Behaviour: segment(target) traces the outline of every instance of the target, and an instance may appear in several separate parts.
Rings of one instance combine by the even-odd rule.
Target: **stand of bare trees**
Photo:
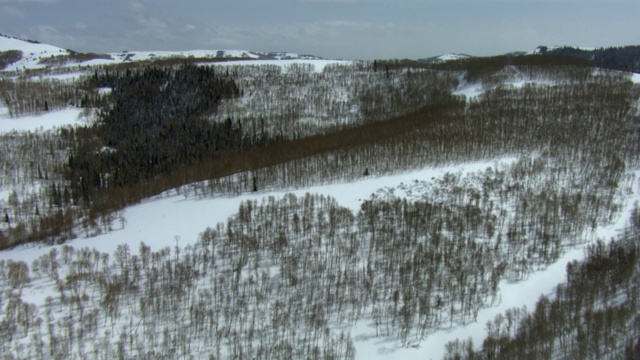
[[[487,323],[488,335],[479,348],[475,348],[470,340],[457,340],[448,344],[446,359],[575,359],[636,359],[640,351],[640,326],[639,306],[640,288],[638,284],[639,271],[638,240],[640,220],[637,207],[632,216],[631,226],[617,239],[606,245],[601,240],[589,247],[586,259],[581,262],[572,262],[567,265],[567,282],[558,286],[552,297],[541,297],[532,311],[524,309],[511,309]]]
[[[12,261],[0,264],[0,274],[7,299],[1,322],[6,349],[18,359],[41,353],[52,357],[80,358],[117,351],[121,358],[162,358],[194,356],[269,358],[354,358],[354,349],[348,328],[363,321],[376,336],[395,339],[403,344],[419,341],[434,331],[475,320],[479,309],[496,301],[501,279],[522,280],[531,272],[552,262],[566,249],[586,241],[593,224],[607,223],[617,213],[622,197],[617,187],[606,186],[618,173],[595,168],[593,174],[542,155],[468,175],[447,174],[440,179],[420,181],[377,192],[355,213],[339,205],[334,198],[317,195],[273,197],[241,203],[237,214],[226,222],[204,231],[194,245],[154,250],[142,243],[135,254],[124,244],[113,254],[64,246],[28,264]],[[23,290],[36,284],[51,291],[44,304],[29,304],[22,299]],[[635,179],[622,176],[619,187],[627,188]],[[581,182],[584,188],[567,190],[566,184]]]

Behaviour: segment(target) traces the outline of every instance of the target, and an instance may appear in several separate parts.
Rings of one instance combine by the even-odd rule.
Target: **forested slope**
[[[470,341],[458,341],[447,344],[447,359],[576,359],[637,359],[640,352],[640,311],[638,301],[640,289],[638,285],[639,269],[639,256],[638,242],[640,220],[637,207],[632,214],[629,228],[617,239],[606,244],[602,240],[589,246],[585,261],[567,263],[566,274],[567,282],[558,286],[552,297],[543,296],[538,301],[534,309],[510,309],[503,315],[497,316],[493,322],[487,323],[487,337],[477,350]]]
[[[283,72],[271,66],[240,68],[179,63],[149,68],[125,67],[98,69],[73,82],[42,81],[53,89],[30,101],[30,79],[14,79],[2,86],[13,115],[25,110],[44,111],[71,104],[96,112],[92,125],[41,133],[2,133],[2,185],[12,190],[3,205],[5,220],[0,228],[0,243],[4,248],[41,240],[62,243],[78,236],[96,236],[127,225],[121,209],[164,192],[202,200],[356,180],[427,167],[509,157],[516,160],[472,173],[446,175],[405,184],[383,185],[355,210],[345,208],[329,194],[285,195],[241,203],[236,215],[220,223],[212,222],[197,239],[176,239],[176,247],[156,249],[129,239],[112,254],[74,245],[57,246],[33,261],[0,261],[3,312],[0,323],[5,355],[15,358],[82,358],[86,357],[157,358],[193,357],[236,358],[354,358],[353,328],[363,324],[369,335],[405,346],[419,343],[434,333],[475,321],[479,311],[500,301],[500,281],[526,281],[527,275],[557,261],[565,252],[590,242],[593,232],[617,219],[637,189],[640,88],[627,73],[598,69],[563,59],[508,64],[502,58],[458,63],[449,68],[427,69],[400,62],[328,66],[320,73],[311,67],[295,66]],[[575,339],[556,332],[564,348],[543,342],[528,353],[545,357],[557,351],[580,355],[584,328],[578,328]],[[621,247],[600,245],[593,253],[610,253],[627,262],[636,255]],[[483,354],[498,354],[509,340],[492,332]],[[450,344],[450,356],[461,356],[469,344]],[[469,86],[482,89],[473,98],[462,95]],[[605,278],[625,289],[627,277]],[[46,289],[46,298],[29,298],[35,289]],[[614,343],[622,351],[631,344],[627,338]],[[571,281],[583,277],[573,264]]]

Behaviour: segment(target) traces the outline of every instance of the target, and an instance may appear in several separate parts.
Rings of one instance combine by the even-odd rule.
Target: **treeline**
[[[110,60],[113,58],[107,54],[88,53],[84,53],[76,52],[71,50],[67,50],[68,54],[64,55],[52,55],[49,57],[44,57],[39,60],[38,63],[50,67],[55,66],[57,67],[74,63],[78,63],[92,60],[97,59],[105,59]]]
[[[640,46],[636,45],[634,46],[628,46],[601,48],[590,50],[581,49],[568,46],[551,48],[544,46],[538,48],[540,52],[546,56],[561,56],[572,57],[592,61],[595,65],[607,68],[617,69],[629,71],[636,71],[640,70]]]
[[[470,340],[448,342],[445,359],[453,360],[478,359],[621,359],[636,360],[640,351],[639,305],[640,291],[638,284],[640,257],[639,239],[640,231],[640,217],[637,207],[632,214],[631,225],[618,239],[607,244],[601,241],[589,246],[585,260],[581,262],[575,261],[567,264],[567,282],[558,286],[551,297],[541,296],[532,312],[525,309],[511,309],[487,323],[488,333],[480,348],[476,349]]]
[[[4,51],[0,51],[0,70],[2,70],[13,63],[18,61],[22,59],[23,54],[22,51],[16,50],[8,50]]]
[[[50,111],[58,110],[81,105],[81,100],[85,95],[87,91],[71,82],[44,78],[37,80],[22,80],[0,79],[0,98],[7,107],[9,117],[13,118],[17,118],[28,115],[35,115]]]
[[[575,67],[586,67],[590,68],[594,65],[590,60],[568,56],[562,54],[556,55],[546,55],[548,56],[530,55],[510,56],[506,55],[485,57],[476,57],[464,58],[438,63],[426,63],[410,60],[378,60],[374,62],[374,69],[380,71],[384,69],[385,72],[395,69],[417,68],[464,72],[467,82],[476,82],[485,80],[497,72],[508,66],[525,67],[533,66],[538,68]]]
[[[21,133],[13,132],[0,135],[0,189],[6,189],[6,197],[0,198],[0,207],[2,219],[0,223],[0,246],[5,247],[24,242],[51,239],[64,240],[76,237],[72,230],[77,217],[81,216],[81,211],[73,206],[68,185],[62,176],[68,150],[73,144],[50,132]]]

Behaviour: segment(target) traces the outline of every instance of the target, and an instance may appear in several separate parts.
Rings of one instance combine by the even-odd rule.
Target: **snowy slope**
[[[445,54],[433,57],[426,58],[416,60],[419,62],[427,63],[431,63],[435,64],[450,61],[464,59],[471,58],[471,56],[466,54],[448,53],[450,54]]]
[[[0,134],[15,131],[27,131],[48,130],[64,126],[83,125],[87,125],[79,119],[82,109],[73,108],[57,111],[48,112],[40,115],[33,115],[16,118],[9,117],[8,108],[0,106]]]
[[[0,35],[0,52],[10,50],[18,50],[22,52],[22,59],[8,66],[5,70],[28,69],[45,67],[39,63],[43,58],[47,58],[52,56],[69,55],[68,51],[64,49],[46,44],[34,43]]]
[[[596,47],[588,47],[572,46],[564,45],[562,46],[558,45],[554,45],[556,46],[542,46],[538,47],[529,54],[540,54],[544,53],[548,51],[551,51],[568,47],[578,50],[587,51],[593,51],[597,49]]]
[[[216,58],[239,59],[268,60],[322,60],[322,58],[310,55],[302,55],[286,52],[259,52],[243,50],[191,50],[189,51],[126,51],[107,54],[101,58],[83,61],[68,60],[63,66],[90,65],[104,65],[153,60],[180,58]],[[48,64],[41,62],[49,58],[72,54],[70,51],[50,45],[34,43],[5,36],[0,36],[0,52],[11,50],[18,50],[22,52],[22,59],[7,66],[6,71],[26,69],[46,68]]]
[[[249,59],[272,60],[313,59],[320,59],[319,57],[280,52],[258,52],[242,50],[192,50],[188,51],[127,51],[119,53],[110,53],[109,55],[117,62],[141,61],[162,59],[175,58],[236,58]]]

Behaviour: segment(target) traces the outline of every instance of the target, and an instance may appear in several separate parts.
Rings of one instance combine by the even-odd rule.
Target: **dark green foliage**
[[[401,68],[424,68],[441,70],[466,71],[465,79],[469,82],[475,82],[485,80],[495,74],[500,70],[510,65],[517,66],[532,66],[549,67],[566,66],[589,67],[594,66],[590,60],[568,56],[550,54],[546,56],[532,55],[509,56],[473,57],[433,64],[426,63],[410,60],[396,60],[376,61],[378,67],[384,65],[388,68],[396,69]]]
[[[91,86],[112,88],[111,105],[104,108],[100,114],[98,123],[91,129],[78,131],[79,142],[69,159],[69,178],[76,193],[87,200],[96,189],[135,184],[168,172],[179,166],[196,163],[223,154],[244,150],[254,145],[243,134],[240,124],[228,119],[222,123],[213,123],[203,118],[206,114],[215,111],[218,103],[223,99],[239,96],[239,91],[232,79],[215,74],[213,68],[186,65],[176,68],[147,68],[141,71],[127,71],[123,74],[97,73],[90,79]]]
[[[112,87],[113,107],[104,110],[100,117],[100,135],[105,141],[107,146],[116,146],[130,137],[143,136],[149,133],[153,134],[168,127],[172,122],[188,121],[207,112],[214,111],[220,100],[238,96],[239,92],[232,79],[215,75],[212,67],[199,67],[188,65],[177,69],[149,67],[142,71],[128,71],[123,74],[95,74],[91,81],[94,87]]]
[[[613,47],[605,48],[601,48],[593,50],[586,50],[567,46],[550,49],[552,50],[545,49],[541,52],[546,56],[555,55],[570,57],[587,60],[598,66],[623,70],[636,71],[640,70],[640,46],[637,45],[633,46]]]
[[[67,49],[68,55],[52,55],[49,57],[44,57],[37,63],[49,66],[61,66],[70,63],[78,63],[92,60],[97,59],[113,59],[110,55],[106,54],[86,53],[80,53]]]
[[[18,50],[8,50],[6,51],[0,51],[0,70],[2,70],[8,66],[9,65],[22,59],[22,52]]]

